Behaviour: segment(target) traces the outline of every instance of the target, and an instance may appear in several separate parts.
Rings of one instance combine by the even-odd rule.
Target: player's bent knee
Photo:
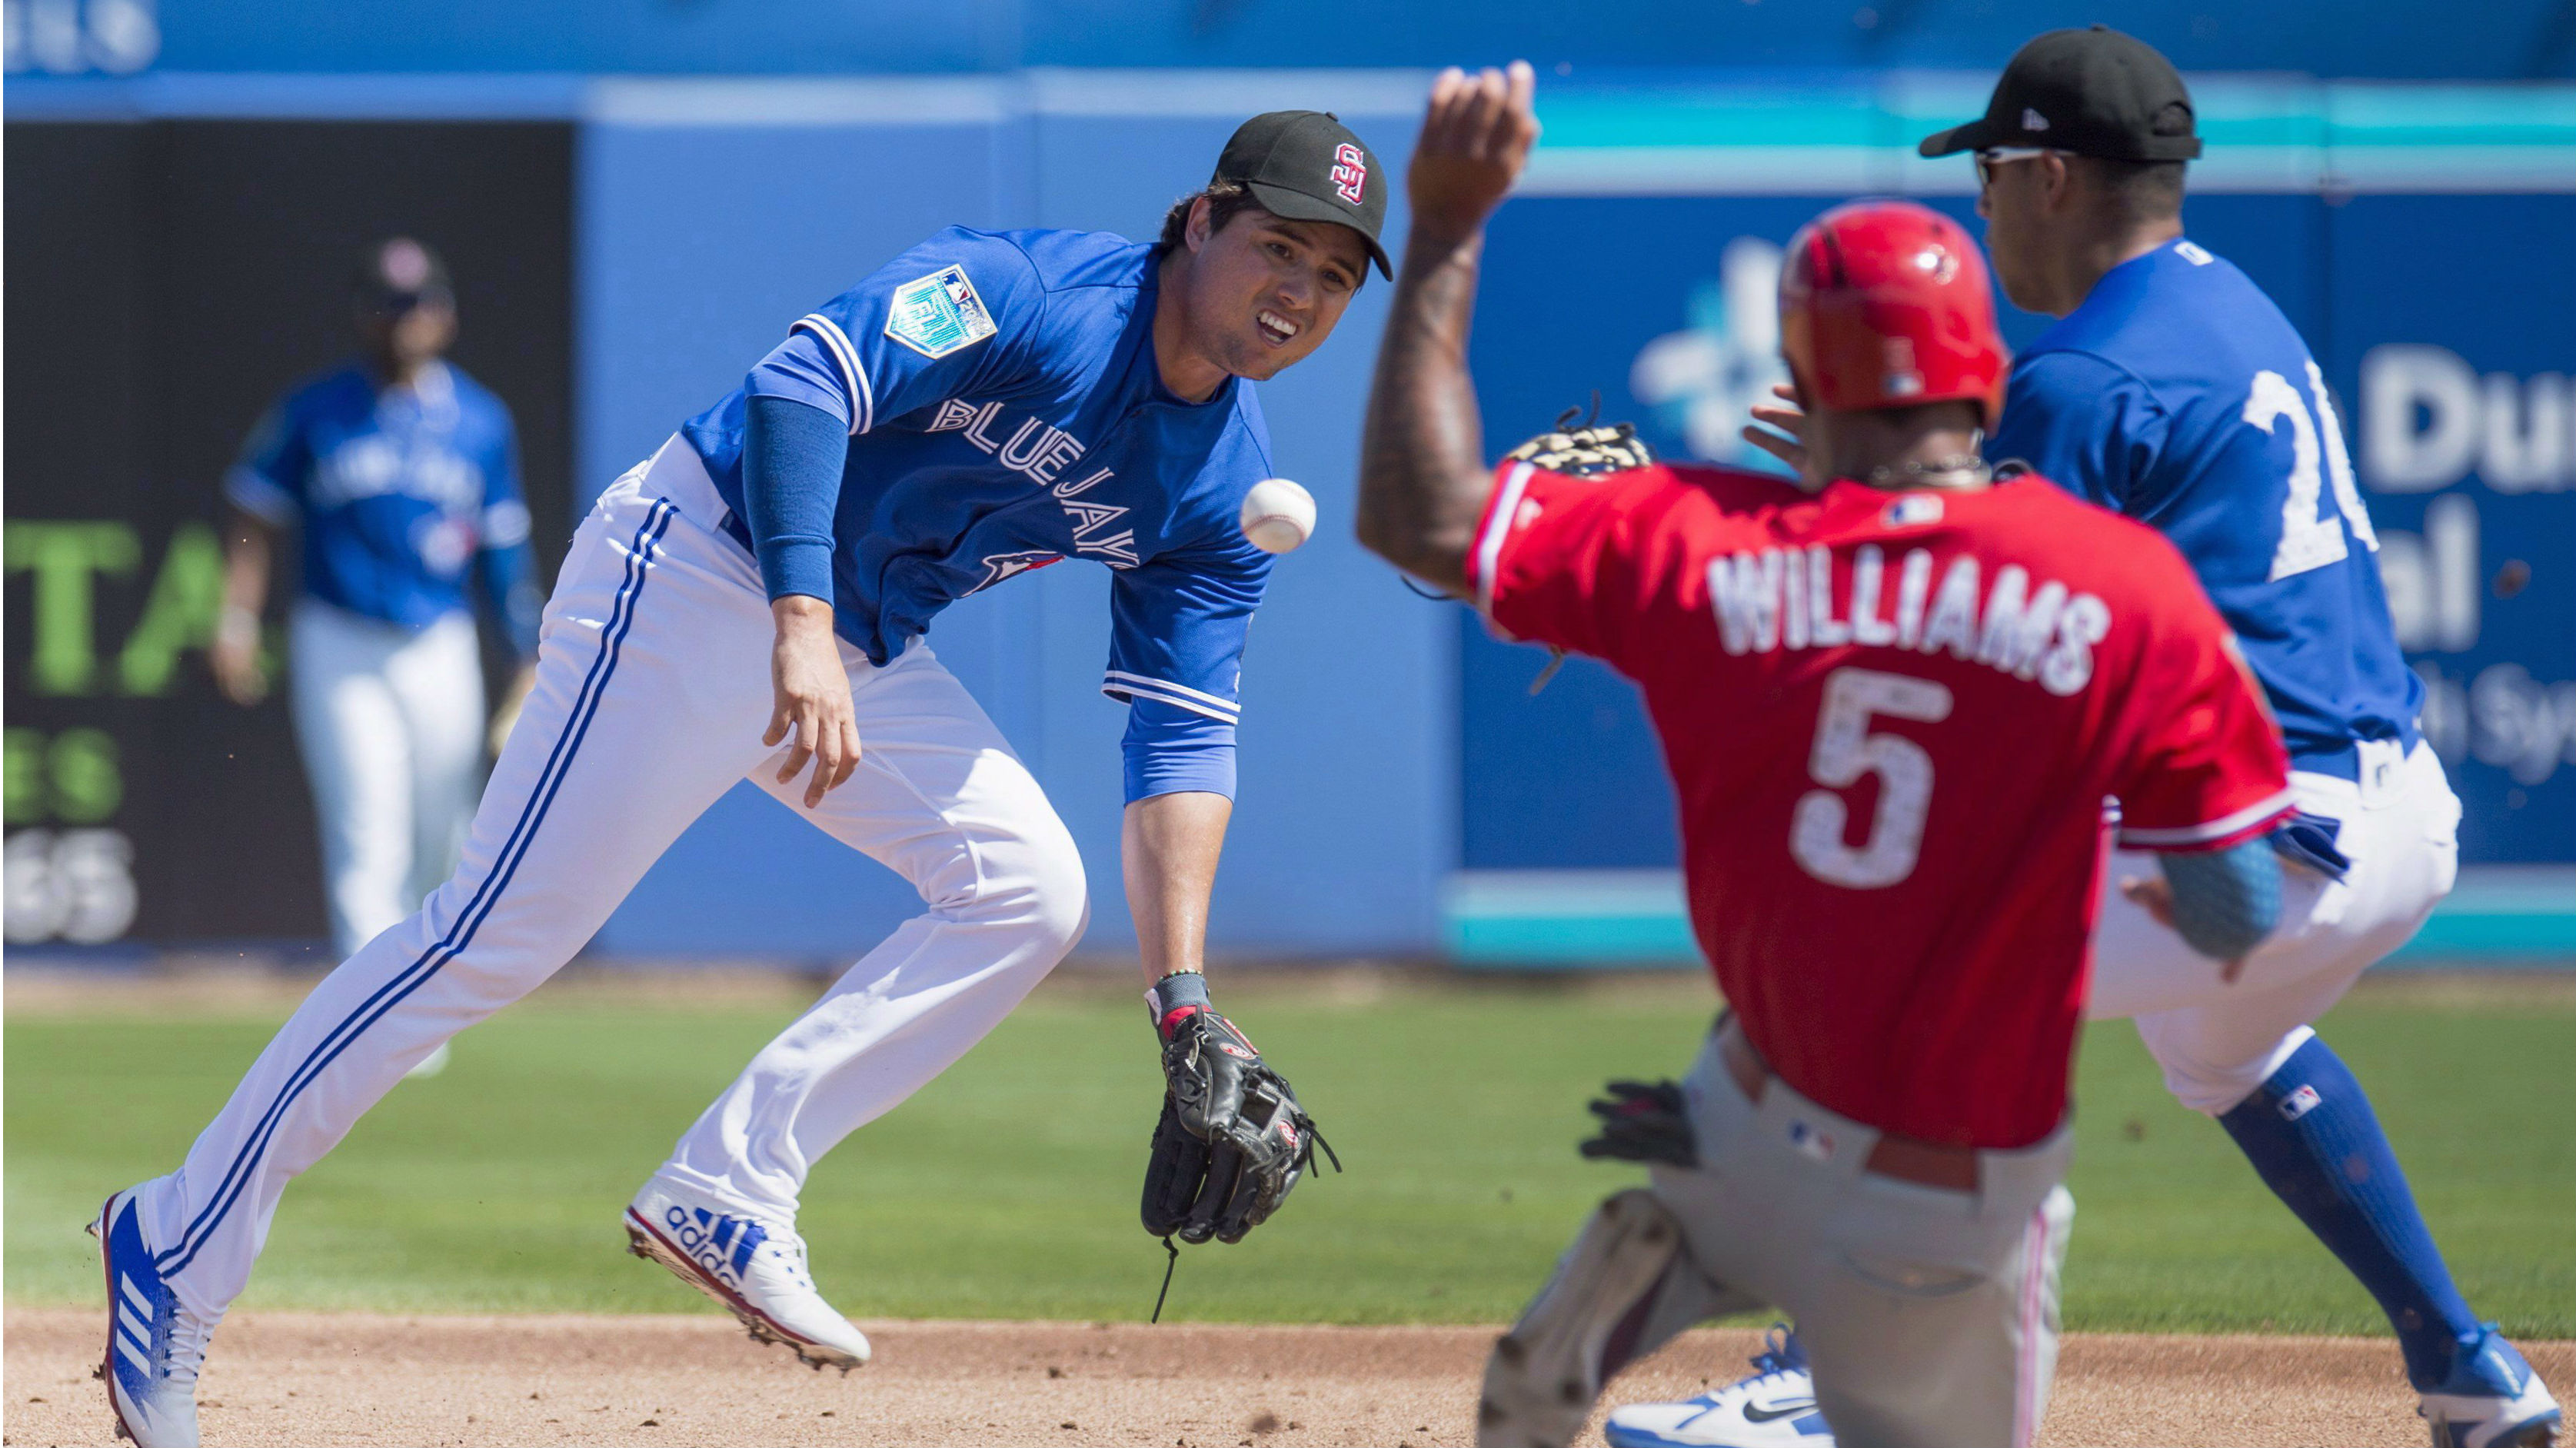
[[[2222,1116],[2253,1095],[2315,1032],[2301,1025],[2261,1049],[2250,1052],[2215,1052],[2191,1029],[2188,1013],[2176,1012],[2170,1017],[2144,1016],[2137,1021],[2142,1040],[2160,1068],[2166,1087],[2185,1108],[2214,1117]]]
[[[980,841],[971,847],[971,870],[963,888],[932,901],[946,913],[1008,927],[1028,937],[1032,957],[1043,957],[1048,967],[1072,949],[1084,933],[1089,918],[1088,880],[1081,857],[1069,834],[1050,815],[1042,829],[1032,829],[1005,839]]]

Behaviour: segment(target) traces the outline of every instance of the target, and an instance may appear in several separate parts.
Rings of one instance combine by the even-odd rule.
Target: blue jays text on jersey
[[[1240,533],[1242,497],[1271,471],[1268,437],[1250,384],[1231,378],[1208,399],[1192,404],[1163,387],[1152,341],[1158,251],[1109,234],[1043,230],[996,233],[948,228],[791,327],[790,336],[731,394],[682,428],[737,520],[746,518],[743,461],[747,399],[755,395],[807,403],[847,423],[849,436],[829,537],[800,535],[759,545],[768,589],[830,598],[840,634],[882,665],[953,600],[1059,558],[1092,558],[1112,568],[1113,639],[1104,692],[1230,726],[1239,715],[1239,658],[1272,561]]]
[[[2296,768],[2353,778],[2356,740],[2388,740],[2413,748],[2424,687],[2401,658],[2375,559],[2378,542],[2359,495],[2339,419],[2320,370],[2286,317],[2240,270],[2189,241],[2178,239],[2107,272],[2079,308],[2052,327],[2016,360],[1989,457],[2019,460],[2081,496],[2156,526],[2180,548],[2234,633],[2276,712]]]
[[[432,362],[406,387],[383,388],[363,366],[348,365],[297,388],[263,416],[225,482],[229,501],[274,526],[300,525],[303,588],[313,598],[363,616],[420,629],[466,606],[465,584],[479,556],[486,595],[523,657],[534,653],[537,607],[527,583],[529,520],[517,470],[514,432],[508,410],[495,396],[449,364]]]

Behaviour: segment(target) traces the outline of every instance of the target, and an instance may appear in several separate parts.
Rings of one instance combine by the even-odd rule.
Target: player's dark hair
[[[1189,217],[1195,204],[1203,198],[1210,203],[1210,235],[1222,230],[1240,213],[1262,209],[1242,181],[1218,179],[1203,190],[1180,199],[1168,210],[1157,245],[1158,252],[1168,252],[1184,246]]]
[[[2093,171],[2103,191],[2117,199],[2132,221],[2161,221],[2179,216],[2184,196],[2186,162],[2178,160],[2127,160],[2100,158],[2081,158]]]

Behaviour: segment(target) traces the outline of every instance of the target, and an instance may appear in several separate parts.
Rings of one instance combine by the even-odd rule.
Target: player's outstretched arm
[[[1233,1022],[1215,1013],[1202,970],[1208,900],[1233,802],[1213,791],[1183,790],[1136,799],[1126,809],[1122,834],[1124,879],[1150,989],[1146,997],[1160,1046],[1167,1095],[1152,1141],[1141,1204],[1141,1221],[1151,1235],[1193,1242],[1238,1241],[1279,1207],[1310,1165],[1319,1137],[1294,1092]]]
[[[1210,895],[1233,805],[1229,796],[1209,791],[1185,790],[1141,798],[1127,805],[1122,824],[1122,873],[1146,975],[1151,982],[1177,972],[1202,971]]]
[[[1472,78],[1453,67],[1436,80],[1407,180],[1413,220],[1374,379],[1364,439],[1356,531],[1362,544],[1414,576],[1459,595],[1467,594],[1465,559],[1489,489],[1476,402],[1466,365],[1466,347],[1486,220],[1519,176],[1539,132],[1533,109],[1534,74],[1524,61],[1504,71],[1486,70]]]

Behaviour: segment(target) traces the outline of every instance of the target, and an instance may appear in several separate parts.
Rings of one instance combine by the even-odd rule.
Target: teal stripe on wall
[[[1495,969],[1696,967],[1700,960],[1686,921],[1678,873],[1666,871],[1478,871],[1452,875],[1445,902],[1446,937],[1452,956],[1463,966]],[[2416,939],[2388,962],[2399,967],[2513,964],[2576,970],[2576,867],[2502,867],[2468,872]]]

